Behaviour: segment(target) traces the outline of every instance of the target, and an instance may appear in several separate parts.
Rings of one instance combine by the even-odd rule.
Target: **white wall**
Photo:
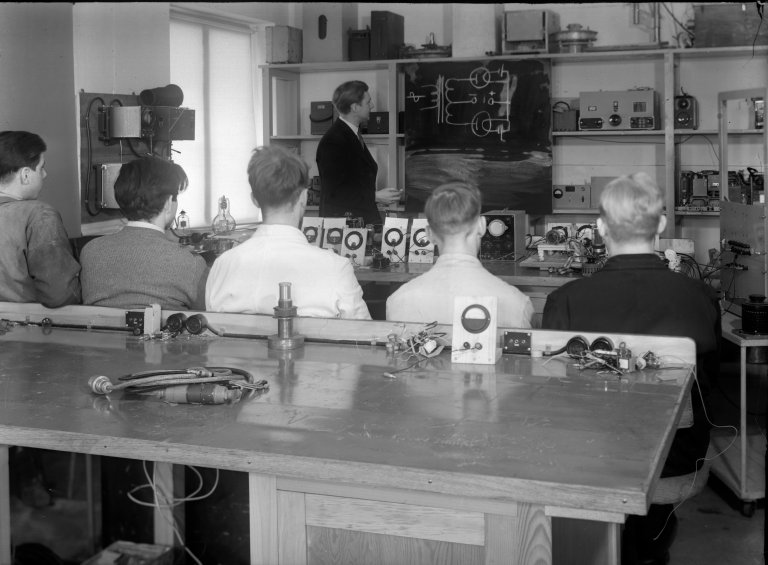
[[[71,4],[1,3],[0,8],[0,122],[0,130],[25,130],[39,134],[47,144],[46,167],[48,174],[40,199],[48,202],[59,210],[70,238],[79,235],[79,172],[76,141],[77,135],[76,102],[73,75],[73,33]]]
[[[87,3],[74,5],[74,40],[75,84],[77,91],[117,93],[138,93],[144,89],[168,85],[170,75],[169,4],[164,2],[146,3]]]

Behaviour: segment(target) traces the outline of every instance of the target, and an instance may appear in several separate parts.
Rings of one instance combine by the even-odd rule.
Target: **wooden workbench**
[[[34,323],[47,313],[54,327],[16,326],[0,338],[0,443],[239,471],[250,474],[250,563],[432,563],[511,563],[542,564],[574,562],[571,544],[553,531],[553,519],[581,519],[604,527],[606,543],[594,563],[618,563],[620,526],[627,514],[645,514],[691,382],[691,364],[665,371],[638,371],[622,382],[614,376],[578,371],[561,358],[546,360],[507,355],[494,366],[452,365],[446,353],[389,379],[383,374],[406,366],[408,360],[380,346],[332,343],[336,339],[371,339],[415,327],[390,323],[299,319],[297,327],[309,340],[302,350],[286,353],[268,351],[265,340],[204,336],[145,341],[123,332],[55,327],[78,319],[91,328],[125,316],[122,310],[82,307],[49,310],[39,307],[28,319]],[[269,392],[236,404],[217,406],[175,405],[123,395],[93,396],[86,387],[89,376],[102,373],[113,379],[128,372],[199,365],[239,367],[271,382]],[[614,336],[634,348],[694,360],[693,343],[688,339]],[[229,332],[263,334],[277,323],[267,316],[207,315],[209,322]],[[10,564],[7,462],[0,469],[0,565]],[[533,331],[534,348],[559,347],[571,336],[565,332]],[[0,450],[0,463],[7,461],[7,447]],[[12,316],[2,303],[0,318]]]

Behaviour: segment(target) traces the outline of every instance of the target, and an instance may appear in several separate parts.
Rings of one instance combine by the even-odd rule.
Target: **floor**
[[[764,531],[765,509],[764,500],[758,501],[754,515],[748,518],[742,514],[742,504],[717,478],[712,476],[703,492],[682,504],[676,511],[678,518],[678,533],[671,550],[670,565],[764,565]],[[34,542],[46,545],[56,553],[67,565],[81,562],[93,552],[86,534],[85,502],[77,500],[77,487],[73,491],[71,482],[56,487],[53,506],[35,509],[15,500],[12,509],[12,520],[14,543]],[[724,347],[724,361],[718,383],[714,382],[711,419],[718,424],[736,424],[738,420],[738,350],[727,343]],[[748,409],[750,433],[766,434],[766,398],[768,394],[768,363],[748,365]],[[34,557],[18,561],[13,565],[59,565],[63,562]],[[67,466],[73,463],[64,459],[60,472],[54,471],[52,476],[67,476]],[[67,497],[62,494],[68,490],[75,496]]]

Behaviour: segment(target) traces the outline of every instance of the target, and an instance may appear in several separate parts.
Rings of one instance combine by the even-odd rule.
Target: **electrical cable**
[[[764,16],[764,1],[758,0],[756,3],[756,9],[760,20],[752,42],[752,58],[755,54],[755,48],[756,42],[759,36],[760,30],[763,22]]]
[[[161,493],[153,479],[150,476],[146,466],[146,461],[143,461],[143,468],[147,484],[134,488],[126,496],[135,503],[144,506],[153,508],[158,510],[158,512],[172,529],[175,536],[188,555],[194,560],[197,565],[203,564],[187,546],[179,531],[173,516],[168,517],[167,513],[159,512],[163,508],[172,508],[184,502],[185,498],[179,499],[176,501],[167,499],[164,493]],[[147,503],[139,500],[131,494],[141,488],[151,488],[154,495],[153,497],[154,503]],[[219,474],[217,468],[216,481],[214,485],[214,490],[218,484]],[[186,467],[193,469],[201,479],[200,473],[190,465]],[[210,496],[213,490],[205,496]],[[161,496],[163,500],[161,504]]]
[[[98,100],[101,101],[101,105],[105,105],[104,99],[96,95],[89,103],[84,117],[86,134],[87,156],[85,187],[84,195],[86,212],[92,217],[98,215],[99,211],[93,212],[91,208],[90,187],[90,175],[92,164],[92,144],[91,139],[90,116],[93,104]]]
[[[734,434],[729,444],[719,452],[709,457],[705,456],[697,459],[694,465],[693,477],[689,493],[694,487],[699,470],[699,462],[712,461],[720,457],[733,446],[739,436],[739,431],[734,425],[717,425],[712,422],[707,412],[702,392],[699,385],[697,376],[694,371],[694,384],[698,392],[705,418],[712,428],[729,429],[733,430]],[[681,501],[676,504],[670,511],[664,524],[659,532],[653,539],[657,540],[665,530],[670,518],[674,513],[688,498],[683,497]]]
[[[137,158],[141,158],[142,156],[138,154],[134,147],[133,146],[131,138],[126,138],[126,141],[129,148],[132,154]]]
[[[660,2],[661,5],[669,15],[677,26],[681,27],[681,33],[686,33],[689,37],[690,40],[694,40],[695,36],[686,26],[682,24],[664,2]]]

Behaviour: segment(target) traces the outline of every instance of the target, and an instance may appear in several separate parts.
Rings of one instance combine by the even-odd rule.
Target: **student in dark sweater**
[[[203,257],[194,255],[166,237],[165,232],[172,224],[177,212],[177,195],[187,187],[187,176],[179,165],[154,157],[144,157],[123,165],[115,183],[115,197],[128,222],[119,233],[91,240],[81,251],[83,304],[124,308],[143,308],[150,304],[159,304],[163,310],[205,310],[204,293],[208,270]]]
[[[645,172],[616,179],[609,184],[601,196],[597,226],[607,245],[609,258],[602,269],[590,277],[570,282],[550,294],[544,307],[542,327],[546,329],[604,333],[624,333],[690,337],[695,341],[697,358],[697,381],[690,392],[695,420],[692,427],[678,430],[661,473],[661,477],[689,474],[702,465],[709,443],[710,425],[704,411],[709,390],[708,377],[718,372],[721,329],[721,315],[716,293],[705,283],[671,271],[654,251],[655,236],[663,232],[666,225],[663,195],[653,180]],[[623,539],[622,565],[666,563],[676,524],[671,505],[651,505],[647,516],[630,516],[626,522]]]

